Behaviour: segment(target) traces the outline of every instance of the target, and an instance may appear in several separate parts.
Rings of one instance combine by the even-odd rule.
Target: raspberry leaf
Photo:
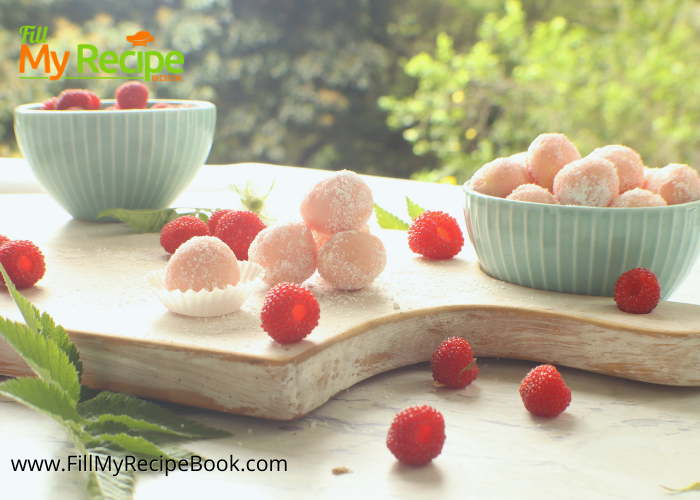
[[[132,210],[117,208],[113,208],[102,211],[98,214],[98,218],[109,217],[117,219],[128,224],[135,230],[140,233],[159,232],[165,224],[177,218],[181,215],[191,215],[189,214],[178,214],[175,208],[170,208],[158,210]]]
[[[61,423],[72,420],[78,421],[79,417],[76,411],[75,402],[68,393],[56,384],[39,378],[29,377],[21,377],[12,379],[0,383],[0,393],[36,410],[47,414]]]
[[[80,381],[83,369],[77,349],[62,326],[56,325],[52,317],[46,313],[42,313],[40,319],[41,327],[41,332],[46,338],[51,340],[67,355],[70,362],[75,368],[78,376],[78,380]]]
[[[416,219],[419,216],[426,210],[413,202],[407,197],[406,198],[408,213],[412,220]]]
[[[408,230],[410,224],[408,224],[393,214],[379,207],[375,202],[374,207],[377,220],[380,227],[384,229]]]

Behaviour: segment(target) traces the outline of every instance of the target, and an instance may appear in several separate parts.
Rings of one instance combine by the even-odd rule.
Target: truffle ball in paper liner
[[[300,206],[300,212],[303,219],[309,227],[317,232],[331,234],[344,230],[358,229],[369,220],[373,212],[374,203],[371,190],[363,180],[355,173],[344,169],[317,183],[304,197]]]
[[[300,284],[313,275],[316,269],[317,247],[311,232],[303,221],[294,221],[285,223],[276,224],[261,231],[252,242],[249,251],[249,260],[262,266],[265,270],[263,281],[271,285],[283,282],[292,282]]]
[[[347,290],[353,290],[362,288],[372,283],[381,273],[385,268],[387,257],[385,248],[380,239],[366,232],[354,230],[335,233],[319,251],[317,263],[320,276],[338,289]]]
[[[509,158],[498,158],[493,161],[482,166],[472,177],[470,186],[473,191],[486,195],[504,198],[510,194],[514,189],[523,184],[527,184],[532,182],[530,176],[525,168],[519,163]]]
[[[511,200],[547,204],[557,204],[557,201],[553,194],[546,189],[535,184],[526,184],[519,186],[510,194],[505,199]]]
[[[553,190],[562,205],[572,205],[598,207],[608,207],[619,197],[619,181],[616,170],[611,162],[599,156],[589,156],[580,160],[575,161],[567,165],[559,171],[554,180]]]
[[[564,134],[549,133],[539,135],[531,144],[528,149],[527,167],[532,178],[535,183],[547,189],[551,192],[553,188],[554,179],[558,172],[566,165],[581,158],[581,155],[573,143]]]
[[[642,160],[637,152],[628,147],[619,145],[609,145],[595,150],[590,154],[603,157],[611,162],[617,171],[619,182],[619,190],[620,194],[636,188],[642,188],[644,185],[644,165]]]
[[[696,171],[687,165],[681,164],[669,164],[652,177],[647,187],[648,190],[663,197],[668,205],[680,204],[700,200],[700,177]]]
[[[222,289],[229,285],[236,285],[240,279],[240,271],[236,257],[232,250],[218,238],[209,236],[192,238],[180,246],[170,259],[165,270],[165,285],[168,291],[178,290],[183,291],[192,290],[196,292],[203,290],[211,291],[216,288]]]
[[[619,208],[650,207],[666,206],[667,204],[663,197],[650,191],[639,188],[635,188],[620,195],[611,206]]]

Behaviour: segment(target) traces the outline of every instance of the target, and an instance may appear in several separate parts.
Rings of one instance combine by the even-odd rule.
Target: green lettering
[[[101,71],[105,73],[117,73],[117,69],[115,68],[108,67],[108,65],[115,65],[119,63],[119,59],[114,51],[106,51],[100,55],[99,60],[99,66]]]
[[[161,53],[156,51],[148,51],[145,53],[146,57],[145,80],[148,81],[152,73],[158,73],[163,70],[164,64],[164,59]],[[158,62],[156,67],[151,67],[152,56],[155,56]]]
[[[173,51],[168,53],[165,59],[165,67],[168,72],[173,73],[180,73],[183,71],[183,67],[177,68],[173,68],[172,64],[184,65],[184,57],[182,53],[178,51]]]
[[[122,53],[120,57],[119,58],[119,66],[121,70],[125,73],[135,73],[136,69],[132,68],[128,68],[126,65],[125,60],[127,56],[135,56],[137,52],[129,50]]]
[[[98,50],[94,45],[86,44],[78,44],[78,56],[77,65],[78,73],[83,73],[83,63],[87,63],[90,67],[94,73],[98,73],[98,69],[94,61],[97,57]],[[92,53],[88,58],[84,54],[84,50],[88,49],[92,51]]]

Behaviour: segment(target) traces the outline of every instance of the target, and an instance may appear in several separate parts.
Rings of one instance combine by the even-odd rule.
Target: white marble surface
[[[416,365],[373,377],[350,388],[302,419],[291,422],[279,422],[184,408],[185,415],[233,432],[229,439],[194,442],[188,448],[210,458],[287,459],[288,472],[188,472],[169,475],[143,474],[139,477],[135,498],[359,498],[494,498],[668,498],[668,493],[659,485],[680,488],[700,479],[700,388],[667,387],[635,382],[564,368],[560,370],[573,395],[571,407],[556,420],[534,419],[523,407],[518,394],[519,381],[536,363],[512,360],[480,359],[480,376],[469,388],[454,391],[427,386],[431,379],[429,364]],[[74,453],[65,433],[52,420],[13,402],[0,401],[0,498],[46,499],[87,498],[80,472],[11,472],[10,458],[63,458]],[[385,447],[386,432],[395,413],[413,403],[435,405],[445,416],[447,438],[443,452],[431,465],[420,468],[400,466]],[[0,193],[38,192],[30,173],[0,160]],[[222,199],[230,199],[227,183],[239,179],[224,167],[205,167],[191,188],[196,191],[220,186]],[[387,190],[380,195],[388,209],[399,209],[404,194],[421,199],[413,183],[387,180]],[[673,299],[682,301],[684,297],[697,300],[700,290],[697,267]],[[261,166],[255,171],[257,179],[280,173],[279,169]],[[343,465],[354,472],[336,477],[330,470]],[[698,492],[684,494],[693,499]]]

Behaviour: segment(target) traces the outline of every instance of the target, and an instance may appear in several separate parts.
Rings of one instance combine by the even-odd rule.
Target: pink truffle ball
[[[510,156],[509,158],[514,161],[520,164],[523,168],[527,168],[527,156],[528,154],[526,150],[525,152],[521,152]]]
[[[650,181],[647,189],[663,197],[668,205],[680,204],[700,200],[700,177],[697,171],[687,165],[679,164],[669,164],[658,172]]]
[[[366,232],[354,230],[335,233],[319,251],[317,263],[320,276],[336,288],[343,290],[353,290],[362,288],[372,283],[381,273],[385,268],[387,257],[385,248],[380,239]]]
[[[610,161],[598,156],[590,156],[573,162],[561,169],[555,178],[553,186],[554,194],[563,205],[572,205],[598,207],[608,207],[619,197],[619,181],[616,170]]]
[[[531,144],[528,149],[527,167],[532,178],[535,183],[547,189],[551,192],[553,188],[554,179],[558,172],[566,165],[582,158],[575,145],[564,134],[558,134],[548,133],[539,135]]]
[[[193,290],[197,292],[203,290],[212,291],[216,288],[224,289],[229,285],[236,285],[240,279],[240,271],[236,257],[232,250],[218,238],[209,236],[203,236],[192,238],[181,245],[171,257],[165,269],[165,284],[168,291],[178,290],[182,291]]]
[[[647,190],[639,188],[635,188],[620,195],[611,206],[619,208],[648,207],[666,206],[667,204],[665,200],[659,195]]]
[[[553,194],[544,188],[535,184],[526,184],[519,186],[510,194],[505,199],[511,200],[547,204],[557,204],[557,201]]]
[[[644,184],[644,165],[642,160],[637,152],[628,147],[619,145],[609,145],[595,150],[590,154],[603,157],[613,163],[618,175],[620,187],[620,194],[635,188],[642,188]]]
[[[476,192],[487,195],[504,198],[520,185],[530,183],[531,179],[526,169],[519,163],[509,158],[499,158],[482,166],[473,176],[471,180],[471,189]]]
[[[317,248],[311,232],[303,221],[292,221],[271,226],[261,231],[252,242],[249,251],[249,260],[262,266],[265,270],[264,281],[272,286],[282,282],[292,282],[300,284],[312,276],[316,269]]]
[[[317,249],[320,249],[330,238],[333,234],[326,233],[322,233],[312,230],[311,231],[314,239],[316,243]],[[362,231],[368,233],[370,232],[369,225],[365,223],[364,225],[356,230]]]
[[[661,170],[660,168],[650,168],[645,166],[643,170],[644,178],[643,189],[649,189],[649,186],[652,180]]]
[[[346,170],[342,170],[334,174],[315,185],[304,197],[300,206],[300,212],[303,219],[310,228],[321,233],[334,233],[359,228],[368,221],[373,212],[374,204],[371,190],[367,185],[356,173]]]

